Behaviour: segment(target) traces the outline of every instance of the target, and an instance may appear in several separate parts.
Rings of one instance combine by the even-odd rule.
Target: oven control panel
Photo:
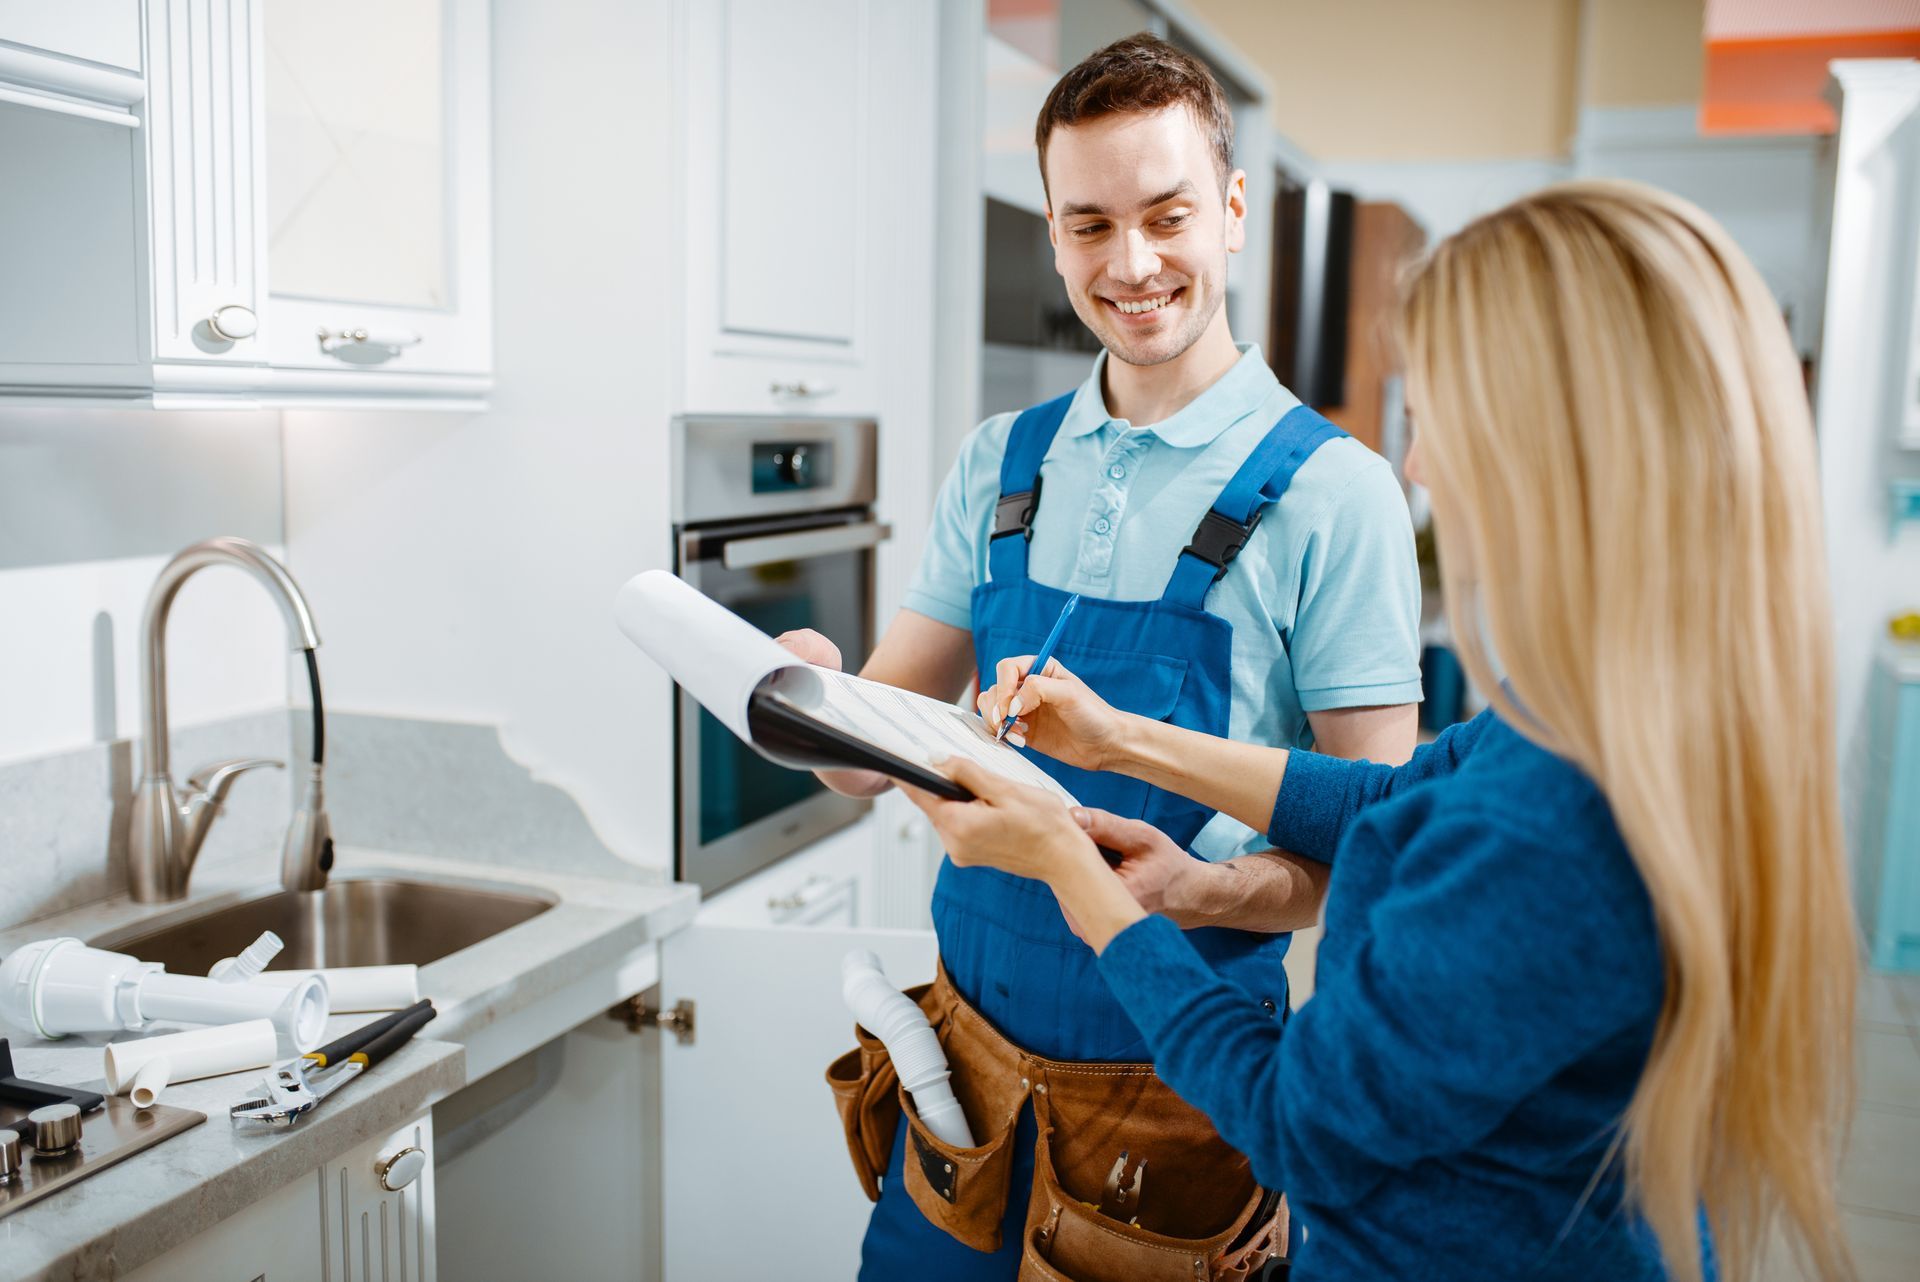
[[[834,483],[834,443],[828,440],[790,441],[758,442],[753,445],[751,487],[754,494],[780,493],[827,488]]]

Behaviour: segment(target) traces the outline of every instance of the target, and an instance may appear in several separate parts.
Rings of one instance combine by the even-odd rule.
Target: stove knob
[[[48,1155],[63,1153],[78,1144],[82,1133],[81,1110],[71,1102],[44,1106],[29,1113],[28,1120],[34,1127],[33,1147],[39,1154]]]
[[[21,1168],[21,1157],[19,1137],[13,1130],[0,1130],[0,1184],[6,1184],[17,1179]]]

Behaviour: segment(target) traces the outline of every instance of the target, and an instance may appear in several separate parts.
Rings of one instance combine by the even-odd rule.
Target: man
[[[1386,463],[1306,409],[1272,377],[1256,346],[1235,346],[1224,309],[1227,257],[1245,242],[1246,174],[1232,167],[1232,121],[1223,94],[1200,62],[1144,33],[1104,48],[1067,73],[1050,94],[1035,128],[1057,267],[1075,311],[1106,348],[1072,396],[987,421],[969,437],[938,498],[925,555],[900,611],[861,671],[864,677],[945,699],[993,682],[999,663],[1038,650],[1069,592],[1082,594],[1056,655],[1117,707],[1234,738],[1399,763],[1411,753],[1417,721],[1419,589],[1407,508]],[[1186,926],[1208,961],[1277,1019],[1285,1013],[1284,932],[1313,923],[1324,888],[1325,866],[1271,852],[1251,829],[1146,785],[1036,758],[1085,804],[1156,824],[1192,853],[1118,869],[1142,904]],[[1143,1061],[1146,1050],[1042,885],[946,862],[933,898],[943,966],[954,992],[1022,1055],[1058,1061]],[[1018,1272],[1033,1168],[1034,1112],[1023,1105],[998,1251],[973,1250],[925,1218],[946,1211],[923,1190],[909,1199],[903,1124],[866,1240],[862,1278],[1004,1278]],[[888,780],[867,772],[828,772],[827,783],[854,796],[881,792]],[[810,631],[781,639],[804,658],[838,667],[840,655]]]

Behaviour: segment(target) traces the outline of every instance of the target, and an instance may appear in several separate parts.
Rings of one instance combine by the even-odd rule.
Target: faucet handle
[[[259,768],[284,768],[284,763],[278,759],[258,758],[223,759],[200,767],[189,776],[187,783],[191,799],[209,808],[217,807],[222,804],[235,779],[242,773]]]

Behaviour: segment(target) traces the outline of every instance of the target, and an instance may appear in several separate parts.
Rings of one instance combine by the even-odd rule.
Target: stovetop
[[[139,1110],[126,1098],[110,1097],[97,1107],[89,1107],[100,1096],[14,1077],[6,1041],[0,1038],[0,1131],[11,1130],[19,1137],[19,1169],[8,1178],[0,1178],[0,1218],[138,1152],[206,1121],[204,1113],[162,1104]],[[33,1148],[34,1128],[27,1116],[35,1109],[63,1095],[82,1107],[80,1140],[65,1152],[43,1155]]]

